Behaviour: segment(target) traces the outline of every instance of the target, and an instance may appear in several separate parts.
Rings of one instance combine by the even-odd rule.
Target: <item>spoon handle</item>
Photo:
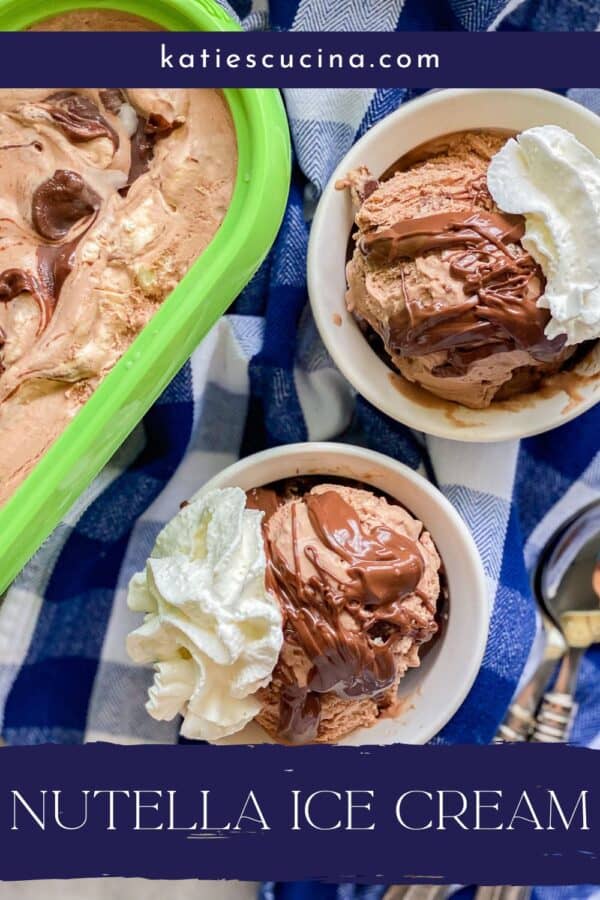
[[[475,895],[475,900],[528,900],[531,896],[532,892],[532,888],[528,886],[484,886],[479,887]]]
[[[444,900],[449,894],[451,890],[451,886],[447,885],[431,884],[414,884],[412,885],[398,885],[390,887],[383,897],[383,900]]]
[[[584,650],[580,648],[571,648],[563,659],[553,689],[544,695],[536,720],[535,729],[531,738],[532,742],[561,743],[567,741],[576,715],[577,707],[574,697],[580,665]]]
[[[502,722],[492,743],[517,742],[523,742],[528,740],[534,730],[536,722],[535,712],[549,683],[553,672],[556,666],[556,656],[544,658],[531,678],[521,690],[509,708]]]

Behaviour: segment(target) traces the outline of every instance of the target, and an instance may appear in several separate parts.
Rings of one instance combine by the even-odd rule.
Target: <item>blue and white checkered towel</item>
[[[285,220],[273,252],[227,316],[219,322],[148,415],[10,589],[0,610],[0,724],[7,743],[74,742],[99,739],[123,742],[176,742],[178,725],[153,721],[143,710],[150,672],[132,664],[125,654],[125,635],[139,620],[126,609],[125,596],[130,575],[141,568],[161,527],[205,480],[239,456],[274,444],[306,440],[338,439],[365,444],[401,460],[435,480],[470,525],[484,563],[493,610],[490,639],[481,672],[467,701],[438,738],[442,742],[490,742],[522,675],[538,628],[527,575],[547,537],[562,520],[600,494],[599,407],[550,434],[517,443],[479,446],[423,437],[386,418],[355,394],[333,366],[318,337],[307,304],[305,266],[309,225],[305,220],[305,200],[314,200],[343,154],[363,132],[412,94],[397,90],[318,91],[291,90],[286,93],[297,161]],[[271,0],[271,25],[281,28],[328,29],[484,29],[492,27],[595,29],[600,18],[596,0],[522,2],[509,0]],[[574,741],[600,746],[600,652],[589,652],[582,667]],[[382,889],[266,885],[264,898],[379,898]],[[250,10],[250,3],[239,2],[236,9],[253,28],[265,24],[267,14]],[[600,110],[600,91],[573,91],[570,96]],[[587,888],[542,893],[544,897],[585,897]]]

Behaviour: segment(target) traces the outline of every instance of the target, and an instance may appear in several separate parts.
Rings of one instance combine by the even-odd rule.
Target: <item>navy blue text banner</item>
[[[184,87],[189,86],[228,87],[422,87],[593,87],[596,83],[600,33],[364,33],[312,32],[279,33],[0,33],[0,87]]]
[[[363,747],[357,748],[257,746],[253,747],[167,746],[126,747],[102,743],[83,746],[8,747],[0,750],[0,880],[109,875],[159,878],[222,878],[286,880],[319,879],[333,881],[516,884],[600,883],[600,793],[597,751],[564,746]]]

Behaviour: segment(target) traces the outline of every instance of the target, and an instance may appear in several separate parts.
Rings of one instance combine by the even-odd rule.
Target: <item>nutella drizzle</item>
[[[290,504],[293,565],[283,558],[269,534],[269,518],[289,497],[271,488],[259,488],[247,492],[247,507],[264,511],[263,530],[267,563],[266,586],[278,599],[282,607],[286,640],[299,645],[311,664],[306,686],[299,686],[283,661],[278,662],[278,672],[283,685],[279,699],[278,737],[293,744],[313,741],[319,732],[322,695],[329,692],[348,700],[380,696],[394,684],[396,677],[395,645],[406,635],[421,643],[429,640],[438,629],[431,615],[422,618],[402,602],[416,593],[428,602],[417,590],[424,571],[424,561],[417,542],[383,525],[368,529],[361,523],[355,510],[338,491],[308,492]],[[309,520],[316,537],[301,550],[297,534],[297,510],[299,501],[306,504]],[[341,582],[328,570],[320,546],[336,554],[346,566],[347,581]],[[301,552],[310,560],[314,573],[307,579],[300,576]],[[429,614],[435,613],[435,605],[427,602]]]
[[[416,357],[447,350],[447,360],[432,371],[438,377],[463,375],[474,361],[495,353],[518,349],[527,351],[538,362],[550,362],[560,355],[565,345],[565,335],[551,340],[543,333],[549,318],[548,310],[538,308],[537,301],[543,293],[545,282],[541,268],[519,245],[524,233],[524,218],[488,210],[491,201],[484,176],[480,176],[467,185],[464,196],[455,196],[470,203],[466,210],[445,212],[399,221],[387,228],[368,232],[358,239],[358,247],[363,254],[384,265],[399,263],[401,286],[405,301],[403,310],[390,318],[382,337],[387,351],[397,356]],[[466,300],[462,304],[448,305],[442,296],[438,302],[422,302],[409,296],[401,262],[422,256],[433,251],[441,252],[452,276],[462,282]],[[405,169],[401,162],[393,170]]]

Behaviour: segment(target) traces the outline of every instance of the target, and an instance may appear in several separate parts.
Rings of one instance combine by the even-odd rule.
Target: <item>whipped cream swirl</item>
[[[184,716],[181,732],[187,738],[214,740],[241,730],[262,708],[255,691],[269,683],[283,642],[282,617],[278,602],[265,588],[266,561],[261,530],[262,512],[246,508],[246,495],[240,488],[226,488],[193,498],[160,533],[144,571],[133,576],[129,585],[128,604],[132,610],[146,613],[144,623],[127,637],[127,650],[136,663],[155,663],[155,674],[146,708],[153,718],[168,721],[180,713]]]
[[[551,316],[545,328],[545,335],[551,339],[565,334],[569,345],[600,338],[600,160],[569,132],[557,126],[546,125],[525,130],[515,138],[508,141],[492,159],[487,172],[488,189],[503,212],[525,215],[526,228],[521,243],[540,265],[546,278],[545,292],[538,301],[538,306],[549,309]]]

